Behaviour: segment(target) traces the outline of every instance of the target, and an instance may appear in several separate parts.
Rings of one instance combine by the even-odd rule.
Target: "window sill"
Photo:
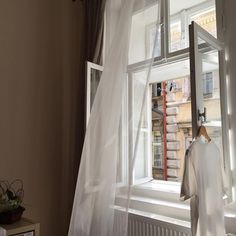
[[[184,201],[184,202],[180,200],[180,183],[160,181],[153,180],[148,182],[141,184],[133,186],[132,190],[132,194],[130,202],[129,214],[132,214],[141,216],[164,222],[183,226],[190,229],[190,210],[189,201]],[[236,203],[230,203],[225,208],[225,219],[226,227],[228,232],[233,232],[234,226],[236,223]],[[122,197],[122,190],[120,195],[117,199],[117,204],[124,207],[126,203],[126,199],[124,195]]]
[[[130,199],[130,209],[145,212],[148,214],[166,217],[171,218],[175,221],[177,220],[189,222],[190,216],[190,209],[188,200],[187,202],[180,201],[179,195],[180,189],[180,183],[171,182],[159,181],[153,180],[142,184],[136,185],[132,187],[132,195]],[[116,200],[118,206],[125,206],[126,200],[125,191],[122,195],[122,189],[119,195]]]
[[[180,183],[176,182],[152,180],[138,185],[133,186],[132,191],[133,195],[141,196],[149,198],[153,198],[163,200],[170,202],[181,202],[179,197],[180,195]]]
[[[225,223],[227,231],[228,232],[230,232],[236,234],[236,227],[235,229],[236,221],[236,202],[229,204],[225,207]]]
[[[228,204],[225,208],[225,217],[227,218],[231,218],[236,220],[236,202],[232,202],[234,203]]]

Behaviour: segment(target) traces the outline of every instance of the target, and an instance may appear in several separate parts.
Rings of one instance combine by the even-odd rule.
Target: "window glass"
[[[90,104],[90,109],[92,109],[92,107],[95,97],[96,93],[100,80],[102,73],[102,71],[92,68],[91,69],[90,84],[91,88],[90,90],[91,94],[90,97],[91,95]]]
[[[87,74],[87,78],[86,85],[87,89],[86,94],[86,127],[87,125],[89,120],[90,114],[92,108],[96,93],[101,77],[103,69],[103,67],[99,65],[89,62],[86,63]]]
[[[190,16],[190,22],[188,23],[191,23],[191,21],[194,21],[204,29],[214,36],[215,37],[217,36],[216,27],[216,12],[214,7],[210,7],[210,9],[206,9],[194,14]]]
[[[198,59],[196,66],[196,70],[199,70],[202,76],[199,86],[202,86],[202,90],[198,89],[197,100],[197,106],[203,111],[204,107],[206,110],[206,116],[204,125],[206,126],[208,134],[211,138],[217,145],[223,155],[222,132],[221,105],[220,92],[220,86],[219,63],[219,52],[202,39],[199,36],[198,41],[198,50],[196,55]]]
[[[171,52],[179,50],[185,47],[181,44],[183,44],[182,38],[181,21],[179,20],[172,20],[171,18],[170,29],[170,46],[169,44],[170,50]]]
[[[183,171],[185,152],[191,143],[194,130],[192,123],[192,104],[196,99],[191,97],[190,84],[190,76],[189,59],[182,59],[184,60],[163,64],[165,65],[153,66],[151,72],[150,83],[151,87],[149,96],[142,119],[140,135],[138,144],[134,175],[136,179],[148,176],[148,169],[152,170],[152,175],[154,179],[172,181],[181,181]],[[207,31],[216,37],[216,20],[215,3],[211,0],[169,0],[169,40],[168,44],[170,53],[189,47],[189,37],[188,26],[191,21],[195,21]],[[220,100],[219,66],[218,53],[207,50],[205,42],[199,40],[199,50],[202,54],[202,59],[201,63],[202,69],[201,78],[201,90],[204,102],[204,105],[207,109],[207,121],[206,125],[211,137],[222,151],[222,142],[221,138],[222,134]],[[129,60],[130,64],[142,61],[151,57],[151,48],[153,48],[156,28],[154,13],[158,13],[158,4],[147,7],[145,11],[140,11],[133,16]],[[132,116],[133,126],[132,143],[132,154],[133,154],[140,115],[141,104],[145,86],[146,72],[134,72],[131,79],[132,83],[131,88],[131,103],[130,108]],[[155,57],[162,56],[161,43],[160,26],[158,30],[157,44],[154,53]],[[146,20],[142,18],[145,14]]]
[[[148,157],[148,132],[142,131],[140,134],[139,138],[138,149],[135,164],[135,180],[142,178],[145,178],[147,174],[147,164],[146,160]]]
[[[197,23],[214,36],[216,36],[216,18],[215,5],[214,1],[210,0],[169,0],[169,52],[173,52],[189,47],[188,25],[193,21]]]
[[[150,59],[152,57],[152,53],[155,39],[156,32],[157,32],[157,36],[154,56],[161,56],[161,45],[160,26],[157,26],[156,23],[159,17],[160,4],[156,3],[149,6],[150,7],[145,7],[144,10],[140,10],[134,14],[132,18],[131,33],[130,41],[129,56],[129,64],[131,64],[142,61],[146,59]]]
[[[147,71],[142,71],[134,73],[133,72],[132,79],[130,82],[129,93],[130,102],[129,103],[131,111],[130,121],[132,122],[132,129],[131,146],[130,144],[131,151],[130,155],[134,158],[135,148],[135,143],[137,139],[138,141],[136,155],[134,174],[135,180],[142,178],[147,177],[148,173],[148,161],[151,154],[150,147],[151,147],[150,142],[151,144],[150,124],[151,122],[149,116],[150,111],[148,109],[148,97],[146,100],[144,106],[144,111],[142,116],[140,118],[143,103],[143,99],[145,92],[147,75]],[[140,129],[140,134],[139,132]]]
[[[192,139],[192,125],[191,102],[191,91],[189,71],[189,60],[182,61],[158,67],[153,69],[151,78],[152,86],[152,168],[153,178],[158,180],[181,181],[183,170],[185,152],[191,143]],[[207,111],[207,121],[205,124],[209,135],[222,151],[222,130],[221,119],[220,96],[219,67],[218,52],[207,46],[207,44],[199,39],[199,60],[201,71],[201,80],[203,104]]]
[[[215,73],[211,72],[207,72],[203,74],[203,79],[202,77],[203,85],[203,94],[204,98],[212,97],[213,95],[213,75],[215,79],[215,75],[216,77]]]
[[[153,163],[152,170],[153,178],[158,180],[181,181],[183,168],[185,151],[188,147],[192,139],[191,101],[190,85],[188,60],[157,68],[155,73],[153,71],[152,80],[152,157]]]

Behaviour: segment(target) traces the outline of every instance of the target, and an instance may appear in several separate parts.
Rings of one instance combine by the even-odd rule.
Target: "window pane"
[[[202,110],[203,111],[204,106],[206,109],[206,122],[204,125],[206,126],[208,134],[211,138],[218,146],[223,155],[222,132],[221,111],[220,90],[220,86],[219,63],[219,55],[217,50],[213,48],[209,45],[203,40],[199,36],[198,41],[199,46],[198,49],[197,57],[199,60],[197,66],[203,75],[201,79],[202,83],[202,95],[203,101],[198,103]]]
[[[145,92],[146,81],[147,75],[146,71],[141,71],[143,72],[138,72],[133,74],[132,87],[132,94],[133,94],[132,98],[133,114],[132,118],[134,127],[134,131],[137,132],[140,119],[141,109],[142,109],[143,99]],[[142,126],[140,126],[144,129],[147,129],[148,125],[147,122],[147,106],[145,103],[145,112],[143,113],[142,122]]]
[[[211,0],[170,0],[169,11],[169,52],[172,52],[189,47],[188,25],[193,21],[197,22],[200,25],[206,30],[213,35],[216,36],[216,22],[215,3]]]
[[[171,19],[170,28],[170,50],[171,52],[179,50],[185,47],[182,45],[184,41],[180,40],[182,39],[182,36],[181,23],[180,19],[174,20],[175,19]]]
[[[134,156],[136,139],[138,140],[136,156],[134,174],[135,172],[135,180],[142,178],[147,177],[148,173],[148,159],[150,155],[150,122],[148,119],[148,107],[147,105],[148,101],[147,99],[144,105],[144,112],[140,118],[145,91],[147,74],[145,70],[140,72],[133,73],[132,80],[132,87],[128,89],[132,95],[130,104],[132,108],[131,112],[130,121],[132,121],[132,151],[131,155]],[[141,127],[139,137],[138,137],[139,124],[141,118]]]
[[[153,178],[155,179],[173,181],[181,181],[183,170],[185,151],[189,146],[192,140],[192,129],[191,106],[190,79],[189,78],[189,60],[179,62],[167,65],[154,69],[151,77],[152,85],[152,150]]]
[[[131,64],[142,61],[146,59],[150,59],[152,57],[152,53],[154,45],[155,37],[157,28],[156,23],[159,16],[159,4],[155,3],[153,6],[153,4],[143,10],[139,11],[133,15],[132,21],[131,32],[130,46],[129,53],[129,64]],[[157,41],[155,47],[155,55],[156,57],[161,55],[161,46],[160,27],[158,27]]]
[[[91,111],[95,97],[97,90],[101,77],[103,69],[103,67],[99,65],[89,62],[87,62],[86,65],[87,72],[86,91],[86,125],[88,125],[88,123]]]
[[[92,110],[92,107],[96,93],[100,80],[102,73],[103,72],[96,69],[92,68],[91,67],[90,84],[91,85],[90,92],[91,92],[90,107]]]
[[[135,178],[136,180],[142,178],[147,177],[147,168],[146,163],[147,165],[148,151],[148,138],[149,132],[141,131],[139,138],[138,148],[137,153],[135,164]]]
[[[192,14],[190,17],[190,24],[193,20],[194,21],[203,28],[211,34],[216,37],[217,36],[216,27],[216,14],[215,7],[210,7],[210,8],[199,12],[199,13]]]

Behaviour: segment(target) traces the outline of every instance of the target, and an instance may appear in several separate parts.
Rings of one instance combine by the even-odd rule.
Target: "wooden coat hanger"
[[[201,122],[201,124],[199,128],[198,127],[197,137],[203,136],[209,143],[211,140],[211,138],[210,138],[204,125],[203,126],[203,122],[206,122],[206,109],[204,106],[204,112],[202,113],[201,114],[199,109],[198,112],[198,118]]]
[[[203,136],[209,143],[211,140],[211,138],[210,138],[204,125],[201,125],[198,129],[197,135],[198,137]]]

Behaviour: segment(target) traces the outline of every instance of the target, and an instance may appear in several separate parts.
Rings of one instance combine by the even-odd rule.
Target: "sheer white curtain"
[[[153,59],[149,59],[146,67],[137,81],[136,88],[139,86],[140,96],[134,101],[136,109],[134,114],[127,122],[125,132],[120,133],[122,110],[122,101],[125,101],[125,97],[127,77],[128,54],[130,43],[130,36],[132,20],[132,16],[142,10],[156,2],[152,0],[108,0],[106,6],[106,30],[105,44],[106,52],[104,68],[94,101],[86,134],[78,177],[69,232],[68,236],[113,236],[111,235],[123,236],[127,235],[128,211],[131,192],[132,176],[135,160],[137,153],[140,134],[140,129],[144,121],[143,116],[145,105],[149,78]],[[122,139],[129,137],[128,132],[133,132],[134,134],[132,153],[126,155],[120,151],[120,143]],[[120,189],[122,187],[122,204],[115,199],[120,193]],[[124,166],[126,166],[126,173],[120,177],[120,172],[124,173]],[[120,156],[122,156],[123,164],[120,164]],[[156,31],[155,40],[157,40],[158,31]],[[131,129],[128,125],[135,123]],[[147,17],[144,10],[143,17]],[[139,37],[145,37],[144,33]]]

